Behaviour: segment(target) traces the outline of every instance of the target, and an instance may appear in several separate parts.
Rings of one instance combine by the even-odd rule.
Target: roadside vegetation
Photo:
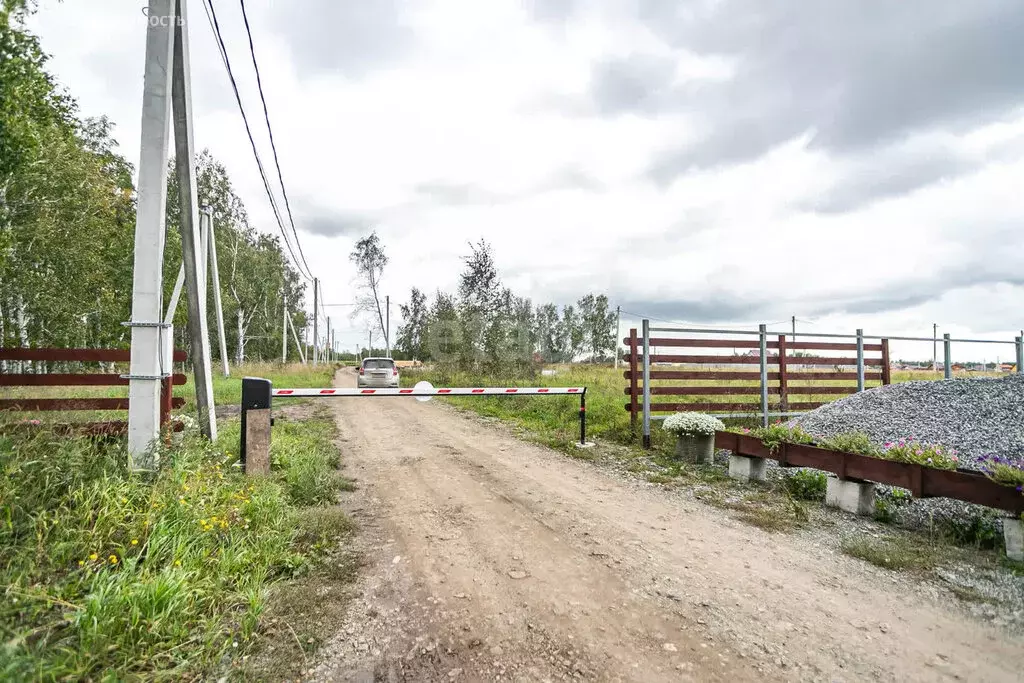
[[[129,473],[124,446],[118,441],[56,437],[44,431],[33,434],[0,434],[0,589],[0,678],[7,680],[77,680],[143,677],[183,679],[217,675],[241,666],[257,650],[281,588],[335,566],[351,524],[333,505],[339,489],[352,486],[338,474],[339,454],[334,444],[335,428],[329,415],[314,410],[299,423],[279,413],[272,444],[272,476],[247,479],[237,465],[239,428],[237,419],[222,420],[220,439],[211,445],[190,431],[161,453],[161,467],[156,473]],[[302,381],[302,376],[278,375],[292,383]],[[310,383],[324,379],[306,374]],[[288,625],[299,633],[301,624]]]

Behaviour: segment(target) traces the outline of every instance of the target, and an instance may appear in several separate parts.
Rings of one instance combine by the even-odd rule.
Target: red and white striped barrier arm
[[[558,395],[583,394],[585,387],[460,387],[458,388],[363,388],[359,389],[349,388],[320,388],[272,389],[272,396],[281,398],[294,397],[356,396],[408,396],[419,397],[485,395]]]

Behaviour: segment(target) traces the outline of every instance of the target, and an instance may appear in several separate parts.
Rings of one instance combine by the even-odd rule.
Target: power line
[[[260,174],[278,226],[290,255],[301,275],[308,280],[314,279],[309,270],[303,271],[292,247],[282,221],[279,209],[270,187],[263,164],[258,152],[245,111],[223,39],[215,9],[212,0],[204,0],[204,6],[220,51],[221,57],[229,78],[235,97]]]
[[[261,77],[254,49],[253,41],[244,0],[240,0],[241,9],[258,88],[268,132],[275,165],[290,224],[298,251],[307,272],[311,272],[304,255],[294,222],[279,160],[273,133],[269,117],[268,109],[262,86]]]

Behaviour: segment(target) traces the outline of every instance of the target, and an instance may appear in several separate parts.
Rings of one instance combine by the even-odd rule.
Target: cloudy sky
[[[642,316],[705,325],[787,321],[795,314],[805,331],[930,335],[933,321],[952,334],[1011,339],[1024,324],[1024,41],[1024,4],[1016,0],[691,0],[248,0],[247,6],[281,162],[305,254],[329,304],[353,301],[353,271],[347,260],[354,240],[376,228],[391,258],[384,284],[394,301],[405,301],[410,287],[453,289],[468,240],[488,239],[507,285],[536,301],[570,302],[588,292],[604,292],[624,310],[624,329]],[[51,69],[79,101],[84,115],[110,115],[125,156],[137,162],[146,22],[140,0],[45,0],[31,23],[52,55]],[[277,230],[201,2],[190,1],[196,141],[225,163],[260,230]],[[232,64],[253,123],[261,112],[237,1],[215,0]],[[348,321],[346,308],[332,308],[343,347],[365,340],[365,324]],[[1008,357],[1013,347],[964,347],[964,358]],[[896,347],[902,355],[931,355],[927,345]],[[265,131],[256,132],[266,162],[270,160]]]

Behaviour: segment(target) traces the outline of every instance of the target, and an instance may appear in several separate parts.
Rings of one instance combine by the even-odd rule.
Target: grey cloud
[[[475,184],[435,181],[417,184],[414,188],[415,194],[421,199],[431,203],[456,206],[477,205],[493,205],[514,202],[544,193],[576,189],[590,191],[596,191],[605,188],[602,183],[579,168],[570,166],[560,169],[532,186],[517,192],[497,192]]]
[[[826,192],[807,203],[807,208],[822,213],[842,213],[855,210],[877,201],[901,196],[942,181],[952,179],[980,168],[981,160],[970,159],[947,152],[937,152],[932,154],[868,154],[850,161],[844,177]]]
[[[440,204],[455,205],[491,204],[506,201],[510,196],[488,190],[480,186],[467,183],[451,183],[439,181],[434,181],[418,184],[414,189],[416,195],[431,202]]]
[[[301,198],[294,202],[296,228],[314,234],[330,237],[356,235],[371,230],[375,223],[371,216],[329,209],[306,199]]]
[[[279,3],[274,6],[273,17],[281,29],[300,69],[314,72],[337,71],[347,76],[360,77],[375,67],[393,62],[409,54],[415,48],[416,36],[404,19],[404,11],[415,0],[310,0],[299,5],[295,3]]]
[[[684,4],[657,0],[640,0],[636,16],[669,46],[706,55],[730,57],[737,64],[735,76],[727,81],[672,83],[672,72],[636,55],[594,67],[590,96],[594,110],[604,114],[628,111],[690,114],[699,130],[698,142],[669,151],[651,167],[651,176],[660,183],[691,169],[756,158],[774,146],[803,133],[814,133],[813,145],[831,151],[850,153],[898,141],[919,130],[942,128],[953,130],[998,119],[1024,105],[1024,40],[1024,4],[1010,0],[916,0],[899,2],[834,0],[802,1],[725,0],[712,4]]]

